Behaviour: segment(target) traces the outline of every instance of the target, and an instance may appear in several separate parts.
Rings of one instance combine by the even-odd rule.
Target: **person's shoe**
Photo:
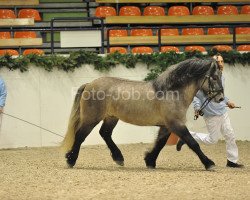
[[[244,168],[244,165],[242,164],[235,163],[228,160],[227,161],[227,166],[226,164],[227,167],[236,168]]]
[[[182,146],[185,144],[181,139],[179,139],[177,144],[176,145],[176,149],[177,151],[181,151]]]

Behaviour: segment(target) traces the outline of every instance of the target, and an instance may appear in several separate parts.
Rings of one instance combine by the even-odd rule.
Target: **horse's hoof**
[[[118,161],[115,161],[116,164],[120,166],[124,166],[124,161],[116,160]]]
[[[147,168],[152,170],[153,169],[157,168],[155,166],[151,166],[147,165]]]
[[[155,159],[154,161],[151,157],[151,154],[150,153],[146,153],[146,155],[144,159],[145,163],[147,167],[147,168],[151,169],[155,169],[156,168],[156,164]]]
[[[215,165],[211,165],[205,169],[208,171],[214,171],[215,167]]]
[[[73,168],[74,165],[72,165],[68,163],[67,164],[68,169],[69,168]]]
[[[76,161],[77,160],[72,157],[72,152],[68,152],[68,154],[67,152],[65,156],[68,167],[69,168],[73,168],[74,164],[75,166]]]
[[[207,171],[211,171],[214,170],[215,166],[215,163],[211,160],[209,158],[208,163],[205,167]]]

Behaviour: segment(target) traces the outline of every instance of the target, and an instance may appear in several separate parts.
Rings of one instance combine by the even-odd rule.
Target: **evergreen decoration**
[[[146,65],[149,71],[145,80],[151,80],[155,79],[158,75],[164,71],[170,66],[189,58],[195,57],[202,58],[208,58],[217,53],[216,49],[207,53],[206,55],[196,51],[190,52],[177,53],[173,52],[162,53],[144,54],[121,54],[117,52],[104,56],[91,52],[86,51],[82,51],[72,52],[69,56],[57,55],[40,55],[32,54],[25,56],[20,56],[15,58],[7,54],[3,56],[0,56],[0,68],[6,67],[10,70],[16,70],[18,69],[22,72],[28,71],[29,64],[32,64],[36,66],[44,69],[49,72],[56,68],[63,71],[68,72],[72,72],[76,69],[86,64],[94,65],[94,69],[103,72],[108,71],[120,64],[124,65],[127,68],[135,68],[137,63],[142,63]],[[227,52],[220,52],[223,57],[225,62],[232,66],[233,66],[237,63],[244,65],[242,66],[250,65],[250,52],[242,53],[235,51],[229,51]]]

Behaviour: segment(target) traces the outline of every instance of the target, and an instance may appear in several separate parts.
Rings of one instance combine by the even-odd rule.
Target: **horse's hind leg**
[[[147,152],[145,157],[144,159],[147,167],[150,168],[155,168],[156,166],[156,161],[159,154],[163,147],[165,146],[168,139],[170,135],[170,132],[165,127],[161,127],[158,133],[158,135],[154,146],[151,152]]]
[[[112,139],[112,132],[117,123],[119,119],[114,117],[109,117],[104,119],[103,123],[99,132],[102,138],[103,138],[111,152],[111,155],[114,161],[119,165],[123,166],[124,164],[124,160],[123,156],[121,152]]]
[[[171,130],[177,134],[188,146],[191,149],[197,154],[204,166],[205,166],[206,170],[210,170],[214,167],[215,163],[211,160],[204,154],[200,148],[200,146],[197,142],[191,135],[186,126],[182,125],[179,125],[175,123],[171,123]]]
[[[76,132],[75,137],[74,143],[71,150],[67,153],[66,154],[65,156],[67,160],[67,163],[69,167],[73,167],[75,164],[79,154],[80,148],[81,145],[92,130],[98,123],[99,122],[92,124],[88,125],[84,125]]]

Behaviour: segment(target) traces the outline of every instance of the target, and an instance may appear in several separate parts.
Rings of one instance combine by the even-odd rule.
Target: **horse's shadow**
[[[162,167],[154,168],[156,169],[137,167],[127,167],[125,166],[121,167],[121,166],[116,167],[112,166],[104,167],[82,167],[78,166],[71,169],[74,170],[78,170],[93,171],[97,171],[116,172],[126,171],[131,172],[147,172],[151,173],[162,172],[206,172],[208,171],[204,169],[200,169],[192,167],[186,167],[185,169],[180,167],[171,168],[165,167],[167,168]],[[209,171],[210,172],[216,172],[216,170],[217,169]]]

